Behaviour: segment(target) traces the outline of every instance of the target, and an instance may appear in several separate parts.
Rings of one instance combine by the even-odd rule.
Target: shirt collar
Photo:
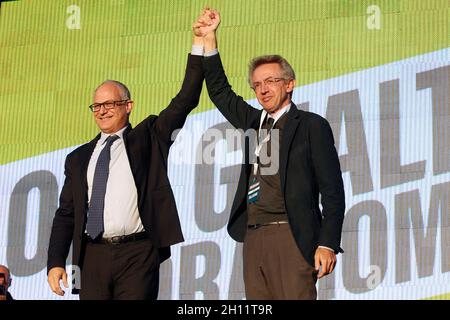
[[[101,132],[101,136],[99,140],[100,145],[104,143],[109,136],[114,135],[116,135],[120,138],[118,139],[123,139],[123,133],[127,127],[128,126],[123,127],[123,128],[116,132],[111,134],[107,133]]]
[[[261,128],[263,122],[266,116],[267,115],[272,118],[274,119],[274,125],[285,113],[289,112],[291,105],[291,100],[287,105],[281,108],[274,113],[275,114],[270,115],[263,109],[260,120],[260,124],[259,128]]]

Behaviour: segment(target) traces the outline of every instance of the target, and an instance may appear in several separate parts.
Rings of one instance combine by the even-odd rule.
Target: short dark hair
[[[276,63],[280,66],[283,71],[283,77],[289,80],[295,80],[296,78],[295,73],[292,67],[285,58],[279,55],[262,55],[264,56],[259,56],[252,59],[249,64],[248,81],[251,87],[253,86],[252,81],[252,76],[256,68],[262,65],[272,63]]]

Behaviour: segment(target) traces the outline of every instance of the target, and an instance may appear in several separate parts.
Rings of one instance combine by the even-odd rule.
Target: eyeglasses
[[[262,81],[267,86],[271,87],[275,86],[278,82],[288,80],[284,78],[268,78]],[[261,90],[262,84],[261,82],[256,82],[254,83],[253,83],[251,88],[255,91]]]
[[[100,111],[102,106],[107,110],[112,109],[117,106],[123,105],[129,102],[129,101],[127,98],[126,100],[114,101],[108,101],[101,103],[95,103],[89,106],[89,108],[92,112],[96,112]]]

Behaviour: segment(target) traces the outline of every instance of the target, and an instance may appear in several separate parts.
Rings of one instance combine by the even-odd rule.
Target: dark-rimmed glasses
[[[129,100],[127,99],[126,100],[112,101],[108,101],[101,103],[95,103],[89,106],[89,108],[92,112],[96,112],[100,111],[102,106],[107,110],[112,109],[117,106],[123,105],[129,102]]]

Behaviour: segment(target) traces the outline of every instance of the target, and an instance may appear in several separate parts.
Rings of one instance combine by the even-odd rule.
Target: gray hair
[[[131,99],[131,95],[129,90],[126,85],[119,81],[115,80],[106,80],[100,84],[95,90],[94,93],[102,86],[106,84],[113,84],[119,89],[121,97],[124,100],[129,100]]]
[[[252,59],[249,64],[248,81],[251,87],[253,86],[252,81],[252,76],[256,68],[262,65],[272,63],[277,63],[281,68],[283,72],[283,78],[290,80],[295,80],[296,78],[295,73],[293,69],[286,59],[279,55],[262,55],[264,56],[259,56]]]

